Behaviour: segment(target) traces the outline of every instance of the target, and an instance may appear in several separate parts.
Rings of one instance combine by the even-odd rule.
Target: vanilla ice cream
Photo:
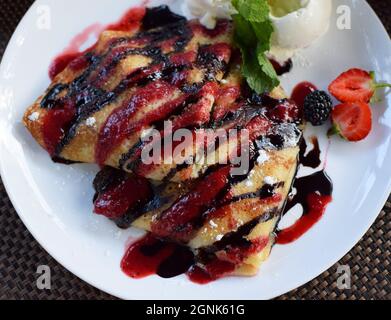
[[[269,53],[270,57],[282,63],[292,57],[298,49],[302,49],[308,47],[316,40],[325,34],[329,27],[332,9],[332,0],[268,0],[271,9],[270,18],[274,26],[274,32],[272,38],[272,47]],[[182,13],[189,19],[197,19],[206,27],[212,29],[216,26],[217,19],[231,19],[232,15],[237,13],[230,0],[181,0],[182,4]]]
[[[285,61],[293,56],[296,51],[307,47],[327,32],[329,28],[332,10],[332,0],[290,0],[291,8],[292,11],[285,11],[287,13],[284,15],[284,8],[279,8],[281,3],[288,2],[287,0],[268,0],[272,7],[270,17],[273,23],[275,31],[272,38],[272,48],[269,54],[279,62]]]

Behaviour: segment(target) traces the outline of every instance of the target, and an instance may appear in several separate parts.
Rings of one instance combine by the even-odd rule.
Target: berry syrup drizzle
[[[185,273],[191,281],[201,284],[205,284],[230,274],[249,256],[262,251],[269,243],[269,237],[249,241],[245,237],[257,226],[261,218],[256,219],[239,228],[237,232],[227,234],[219,241],[207,248],[199,249],[196,254],[189,248],[179,243],[185,243],[194,232],[197,222],[205,216],[209,208],[208,204],[211,199],[221,199],[221,208],[228,208],[225,204],[237,201],[226,197],[232,184],[237,182],[230,175],[230,167],[222,167],[222,168],[206,176],[187,193],[162,214],[162,218],[155,221],[152,227],[154,234],[149,233],[143,238],[129,246],[121,263],[123,272],[133,278],[139,279],[155,274],[165,278],[171,278]],[[152,195],[152,187],[147,179],[129,175],[119,170],[106,167],[98,175],[94,182],[96,193],[94,201],[95,212],[116,221],[117,218],[129,212],[133,215],[138,212],[142,214],[144,205],[148,208],[150,203],[155,203],[158,195]],[[262,187],[262,192],[253,196],[271,202],[281,200],[274,191],[274,186]],[[174,228],[180,225],[188,226],[176,233]],[[223,251],[225,256],[224,260],[218,257],[215,253]],[[163,240],[167,235],[176,242]],[[220,207],[216,204],[216,213]],[[201,263],[203,268],[198,267]],[[138,213],[135,217],[140,217]]]
[[[140,30],[134,37],[118,37],[107,44],[107,54],[95,51],[96,45],[83,52],[68,52],[56,61],[63,61],[52,68],[53,77],[64,68],[68,67],[73,71],[83,71],[70,84],[60,83],[53,85],[42,100],[41,107],[48,110],[43,127],[44,139],[47,150],[53,158],[59,158],[62,151],[74,138],[81,123],[110,103],[114,103],[131,87],[137,88],[136,93],[130,97],[131,101],[125,101],[124,106],[112,113],[101,129],[96,152],[97,163],[103,163],[111,151],[115,149],[125,137],[151,122],[159,122],[183,110],[184,115],[190,108],[185,108],[201,92],[201,88],[186,82],[189,65],[197,63],[200,68],[205,68],[207,77],[215,77],[217,73],[224,70],[230,59],[231,47],[223,43],[204,46],[197,52],[182,52],[194,35],[192,30],[217,36],[226,30],[229,24],[223,20],[211,34],[205,29],[173,13],[165,6],[146,9],[145,7],[132,9],[117,23],[108,26],[105,30],[125,31]],[[119,63],[129,55],[141,55],[151,59],[151,65],[133,70],[114,88],[106,89],[102,87]],[[143,122],[128,121],[146,105],[160,100],[164,96],[179,98],[169,101],[151,114],[145,115]],[[71,54],[74,59],[68,65],[64,62]],[[160,26],[168,26],[160,30],[151,30]],[[162,86],[157,88],[159,76]],[[130,127],[126,130],[121,130],[124,126]],[[167,49],[169,53],[162,53]]]
[[[163,237],[167,236],[166,231],[170,236],[178,223],[177,215],[181,220],[180,226],[184,222],[188,227],[183,230],[176,236],[179,242],[186,241],[193,230],[193,225],[188,223],[198,216],[203,203],[208,204],[211,198],[216,197],[211,189],[204,186],[209,180],[216,181],[216,192],[225,185],[224,190],[228,190],[227,181],[224,177],[229,173],[225,167],[208,176],[192,192],[182,198],[168,210],[164,214],[164,220],[155,222],[152,228],[158,235],[148,233],[145,237],[134,243],[129,247],[121,263],[123,272],[133,278],[138,279],[153,275],[157,275],[163,278],[172,278],[185,273],[190,281],[200,284],[206,284],[232,274],[241,263],[250,255],[261,251],[268,245],[268,239],[261,239],[251,242],[244,240],[244,236],[255,227],[258,221],[254,221],[214,245],[214,247],[225,250],[226,259],[222,260],[215,255],[202,250],[195,253],[188,247],[159,239],[159,235]],[[319,171],[309,176],[297,179],[292,187],[297,189],[297,194],[288,202],[285,212],[287,212],[297,204],[302,204],[304,212],[303,216],[294,226],[278,232],[277,244],[288,244],[299,238],[315,224],[321,218],[332,199],[332,184],[330,179],[324,171]],[[317,168],[321,164],[319,143],[316,138],[312,138],[313,149],[307,153],[307,145],[304,139],[301,145],[300,160],[301,165]],[[273,191],[264,196],[268,199],[274,197]],[[304,85],[305,91],[310,86]],[[211,192],[204,193],[204,188]],[[198,199],[196,203],[191,199]],[[199,267],[200,262],[203,267]]]
[[[289,244],[295,241],[305,234],[309,230],[321,219],[324,214],[328,204],[332,201],[332,194],[333,188],[331,180],[327,174],[322,170],[311,175],[301,178],[295,180],[293,187],[297,190],[297,194],[288,202],[284,214],[288,212],[299,203],[303,209],[303,215],[294,225],[286,229],[279,231],[276,242],[278,244]]]
[[[136,279],[144,278],[153,275],[157,275],[163,278],[172,278],[184,274],[186,274],[190,281],[201,285],[209,283],[231,274],[249,255],[262,251],[268,244],[269,239],[265,238],[250,242],[242,237],[252,229],[258,222],[256,221],[244,226],[236,233],[230,236],[226,236],[220,243],[229,248],[226,252],[226,259],[222,260],[215,255],[202,250],[202,249],[196,254],[188,247],[159,239],[150,233],[141,239],[129,246],[127,251],[121,262],[121,268],[125,274]],[[215,246],[219,247],[219,242]],[[203,267],[198,267],[201,263]]]
[[[114,31],[130,31],[138,28],[145,14],[145,7],[137,7],[129,10],[117,23],[109,25],[105,27],[98,23],[92,25],[88,27],[71,40],[71,41],[67,48],[59,55],[54,59],[49,68],[49,78],[52,80],[69,66],[76,71],[85,67],[83,56],[94,49],[96,45],[96,43],[87,49],[82,51],[81,48],[88,40],[92,36],[98,37],[101,32],[109,30]]]
[[[164,278],[171,278],[185,273],[194,283],[205,284],[230,274],[250,255],[262,251],[268,244],[268,239],[259,239],[255,241],[246,240],[245,236],[249,234],[260,221],[255,220],[240,228],[236,233],[227,235],[213,246],[217,251],[224,249],[227,257],[221,261],[213,252],[200,250],[196,255],[188,247],[162,240],[151,234],[132,244],[128,249],[121,263],[122,272],[137,279],[156,274]],[[94,201],[96,213],[114,220],[125,213],[137,211],[153,198],[153,188],[148,180],[138,177],[130,177],[123,173],[114,174],[111,170],[104,173],[103,184],[96,183],[97,196]],[[119,22],[104,28],[97,24],[88,28],[77,36],[66,50],[54,60],[50,69],[50,78],[54,78],[68,66],[77,71],[87,67],[90,62],[88,53],[94,49],[95,45],[81,53],[80,48],[90,36],[104,30],[127,31],[140,28],[141,23],[147,24],[149,28],[156,27],[156,20],[163,21],[167,24],[172,20],[176,21],[178,17],[166,15],[167,11],[154,11],[155,16],[146,16],[145,6],[129,10]],[[330,180],[323,170],[308,177],[297,179],[293,186],[299,191],[288,203],[286,211],[298,203],[302,204],[305,214],[293,227],[279,232],[277,243],[288,243],[298,238],[315,224],[322,216],[328,203],[331,201],[332,185]],[[222,169],[216,173],[219,183],[213,185],[206,179],[196,194],[186,196],[172,208],[166,212],[162,224],[154,224],[153,229],[163,238],[167,231],[174,230],[178,220],[184,217],[177,211],[187,213],[185,221],[189,232],[193,231],[193,223],[199,214],[205,210],[201,204],[209,205],[220,189],[229,189],[229,177],[224,178],[226,171]],[[45,136],[54,138],[45,141],[52,156],[56,154],[56,145],[62,136],[58,128],[67,130],[75,114],[73,102],[65,100],[60,102],[70,107],[60,111],[53,111],[47,121],[54,124],[47,127]],[[303,83],[296,88],[292,98],[301,108],[305,96],[316,88],[308,83]],[[320,153],[315,149],[304,158],[305,149],[301,156],[302,163],[315,165]],[[279,105],[271,116],[282,118],[281,114],[291,117],[289,105]],[[90,93],[96,100],[94,104],[103,105],[111,98],[95,91]],[[282,74],[290,71],[292,65],[289,61],[284,65],[278,65],[272,61],[277,73]],[[228,27],[222,23],[215,31],[201,30],[209,35],[214,36]],[[178,241],[188,240],[189,235],[186,229],[177,235]],[[127,82],[131,83],[139,81],[137,73]],[[51,99],[48,93],[48,98],[43,103],[50,109]],[[53,87],[53,95],[57,95],[63,88]],[[202,189],[210,184],[209,194]],[[266,197],[274,198],[275,194],[271,192]],[[174,101],[175,106],[182,101]],[[201,26],[194,25],[195,30]],[[198,265],[203,264],[202,270]],[[215,176],[211,174],[212,178],[216,180]]]
[[[304,108],[304,101],[307,96],[311,93],[317,90],[317,87],[313,84],[309,82],[305,81],[300,83],[294,88],[294,89],[292,93],[291,98],[300,108]]]
[[[287,214],[290,210],[299,203],[303,209],[303,216],[292,226],[283,230],[278,230],[278,234],[276,244],[289,244],[295,241],[305,234],[309,230],[321,219],[325,212],[328,204],[332,202],[333,185],[331,180],[324,169],[307,176],[296,179],[293,184],[292,188],[296,190],[296,194],[289,199],[284,211],[283,215]],[[317,137],[311,137],[313,148],[306,154],[308,147],[304,137],[300,146],[299,164],[305,167],[309,167],[315,169],[319,167],[321,163],[320,157],[321,153]],[[297,85],[293,91],[291,99],[295,101],[299,107],[303,107],[306,96],[317,89],[316,86],[309,82],[302,82]]]

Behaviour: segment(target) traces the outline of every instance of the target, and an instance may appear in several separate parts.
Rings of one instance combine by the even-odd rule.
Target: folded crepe
[[[262,262],[266,260],[275,241],[275,231],[285,205],[297,167],[298,146],[291,146],[278,149],[269,145],[269,149],[261,149],[252,157],[252,167],[248,175],[239,176],[231,175],[231,166],[218,166],[210,169],[200,178],[180,184],[172,182],[159,183],[107,167],[98,174],[94,183],[96,194],[94,201],[96,213],[104,215],[116,222],[119,227],[126,228],[131,226],[151,232],[155,237],[190,247],[195,254],[198,266],[207,272],[209,264],[218,260],[232,264],[229,274],[247,276],[256,274]]]
[[[214,30],[208,30],[195,21],[187,21],[180,17],[161,27],[145,30],[142,24],[131,31],[104,31],[93,48],[70,63],[64,71],[57,75],[47,90],[26,112],[24,118],[25,125],[38,142],[54,159],[71,162],[94,163],[111,166],[159,181],[167,179],[177,182],[197,177],[213,164],[209,159],[208,164],[199,163],[193,166],[187,166],[177,161],[164,161],[159,163],[145,164],[140,159],[144,146],[142,137],[153,129],[162,133],[160,142],[164,144],[165,135],[163,131],[165,121],[171,120],[173,131],[186,128],[194,132],[199,128],[217,129],[222,128],[246,128],[254,118],[243,112],[243,107],[253,104],[251,91],[243,92],[243,81],[240,71],[240,56],[233,46],[233,26],[229,21],[221,20]],[[186,153],[194,157],[200,154],[200,145],[192,144],[187,147]],[[220,151],[227,159],[235,146],[222,145],[225,151]],[[283,97],[282,89],[276,89],[271,95],[278,99]],[[261,133],[267,118],[255,130]],[[274,106],[279,105],[279,100],[264,102]]]
[[[69,64],[64,71],[57,75],[47,90],[25,113],[24,122],[31,134],[53,159],[69,162],[95,163],[106,167],[95,179],[95,212],[107,216],[123,228],[133,226],[150,232],[156,237],[189,247],[195,252],[198,266],[207,272],[213,260],[224,261],[232,265],[229,274],[253,275],[268,256],[274,242],[274,233],[296,173],[300,141],[303,129],[300,112],[294,103],[286,99],[282,88],[276,88],[273,92],[257,95],[248,88],[240,72],[240,55],[233,45],[233,27],[230,21],[220,20],[214,30],[208,30],[196,22],[177,17],[165,25],[157,27],[143,23],[130,31],[104,31],[95,46]],[[248,129],[250,141],[250,170],[240,175],[232,175],[234,164],[230,156],[241,147],[239,139],[220,143],[213,142],[205,147],[218,146],[210,153],[204,154],[205,144],[192,143],[186,147],[191,159],[199,157],[202,161],[192,162],[185,158],[179,163],[173,154],[171,160],[148,164],[142,162],[142,152],[148,144],[143,137],[153,129],[161,134],[156,144],[165,144],[164,122],[171,119],[171,133],[182,128],[194,133],[206,128],[216,133],[221,129]]]

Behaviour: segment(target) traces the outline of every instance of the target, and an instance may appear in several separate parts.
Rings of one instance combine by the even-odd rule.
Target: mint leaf
[[[243,57],[243,61],[242,72],[246,79],[249,86],[256,92],[260,94],[269,91],[268,81],[265,79],[265,75],[262,70],[259,64],[257,59],[249,54],[244,52]]]
[[[249,47],[254,46],[255,43],[257,43],[257,37],[253,29],[251,24],[240,15],[234,15],[233,17],[235,28],[235,43],[241,47]]]
[[[271,42],[271,37],[273,33],[274,30],[272,22],[269,20],[267,20],[263,22],[251,22],[254,32],[258,40],[258,44],[257,51],[260,52],[260,45],[262,49],[265,52],[270,50]]]
[[[251,53],[242,52],[243,56],[243,61],[242,72],[245,77],[250,88],[259,94],[267,92],[271,92],[274,88],[278,86],[280,82],[277,77],[270,76],[275,72],[273,67],[267,58],[265,56],[265,62],[262,66],[259,62],[259,57],[251,55]]]
[[[272,91],[280,82],[273,66],[265,55],[270,48],[271,38],[273,31],[273,25],[269,18],[269,8],[267,0],[232,0],[232,3],[239,13],[233,16],[235,28],[235,43],[241,49],[243,63],[242,66],[242,73],[250,87],[259,94]]]
[[[267,0],[233,0],[232,3],[239,13],[245,19],[249,21],[256,22],[261,22],[265,21],[269,19],[269,15],[270,9]]]
[[[264,83],[263,86],[265,90],[265,91],[269,92],[271,91],[280,84],[280,81],[276,72],[272,64],[269,60],[265,55],[264,51],[262,50],[257,56],[258,62],[262,70],[264,79],[263,78]]]

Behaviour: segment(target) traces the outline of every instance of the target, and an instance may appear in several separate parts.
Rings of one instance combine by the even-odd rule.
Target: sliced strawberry
[[[391,85],[386,83],[376,83],[375,78],[375,72],[369,72],[359,69],[355,68],[347,71],[343,73],[335,80],[330,84],[329,88],[329,92],[337,99],[342,102],[363,102],[368,103],[374,95],[376,90],[380,88],[391,87]]]
[[[369,105],[365,103],[359,102],[353,103],[346,103],[338,105],[332,110],[332,116],[333,128],[329,131],[329,135],[338,134],[348,141],[356,142],[365,139],[369,134],[372,128],[372,113]]]

